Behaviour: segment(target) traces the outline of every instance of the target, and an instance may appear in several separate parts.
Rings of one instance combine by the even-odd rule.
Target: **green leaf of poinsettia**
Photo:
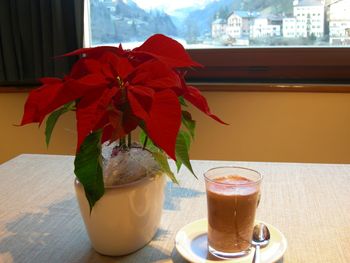
[[[182,111],[182,122],[189,132],[192,138],[193,139],[194,139],[195,133],[196,122],[192,119],[192,117],[190,113],[186,111]]]
[[[184,131],[179,131],[177,136],[176,147],[176,162],[177,170],[178,172],[183,164],[184,166],[197,178],[192,168],[189,158],[188,152],[190,147],[191,141],[191,137],[190,132]],[[163,171],[171,178],[173,182],[177,182],[177,181],[174,175],[171,171],[169,167],[168,161],[166,156],[158,147],[154,145],[152,141],[148,138],[146,145],[147,149],[151,151],[155,159],[158,163]],[[143,129],[140,134],[140,141],[143,145],[147,136]]]
[[[176,162],[177,172],[178,174],[182,166],[182,164],[181,160],[177,158]]]
[[[189,159],[189,155],[188,153],[190,145],[191,139],[191,137],[187,132],[183,131],[179,131],[177,138],[176,145],[176,154],[177,162],[180,162],[198,179],[193,170]],[[178,164],[177,165],[179,168]]]
[[[65,105],[61,108],[51,113],[48,118],[46,122],[45,137],[46,135],[46,145],[48,146],[50,141],[52,132],[55,126],[57,121],[61,115],[71,110],[74,103],[75,102],[72,102]]]
[[[181,95],[179,98],[178,96],[179,101],[181,105],[187,107],[188,106],[185,100]]]
[[[161,168],[167,175],[174,183],[178,184],[178,182],[174,174],[171,170],[169,165],[167,156],[163,153],[159,151],[157,152],[152,152],[152,154],[154,158],[157,162]]]
[[[183,165],[182,160],[180,157],[179,159],[177,155],[176,158],[177,156],[176,163],[177,168],[177,172],[178,174],[182,166]],[[189,136],[184,135],[186,136],[184,138],[186,139],[185,143],[186,141],[186,145],[187,149],[189,149],[190,145],[190,141],[187,140]],[[177,141],[178,139],[178,138],[180,135],[178,133]],[[181,131],[181,133],[186,133],[183,131]],[[188,152],[188,150],[186,151]]]
[[[156,146],[155,146],[150,138],[147,139],[146,147],[152,154],[153,157],[156,161],[164,173],[168,174],[167,175],[173,182],[178,184],[178,182],[174,174],[171,170],[169,165],[167,156]],[[144,145],[144,143],[147,137],[146,133],[142,130],[141,130],[139,138],[142,145]]]
[[[100,160],[101,152],[101,147],[100,143],[101,137],[101,132],[95,132],[88,135],[81,146],[80,151],[76,155],[74,163],[75,167],[74,171],[80,183],[84,186],[85,194],[90,206],[90,212],[97,201],[103,196],[104,192],[104,187],[102,169]]]
[[[141,130],[139,137],[139,138],[141,145],[145,145],[144,144],[147,137],[146,147],[149,151],[154,152],[160,151],[158,147],[154,145],[154,143],[152,141],[147,135],[144,131],[145,130]]]

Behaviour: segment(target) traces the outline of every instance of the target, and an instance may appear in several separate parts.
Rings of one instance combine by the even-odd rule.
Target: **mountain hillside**
[[[262,12],[267,9],[268,9],[270,14],[284,14],[288,15],[292,14],[293,6],[293,1],[291,0],[277,0],[279,1],[273,0],[241,0],[240,7],[242,10],[251,11],[258,11]]]
[[[189,43],[199,43],[210,39],[212,22],[218,18],[226,19],[234,10],[251,11],[255,11],[265,15],[271,14],[288,15],[292,14],[292,0],[214,0],[199,8],[195,6],[172,11],[171,16],[163,11],[157,10],[147,11],[141,8],[132,0],[119,0],[115,1],[109,0],[91,0],[91,27],[94,44],[107,43],[132,42],[143,41],[154,33],[161,33],[173,37],[178,37],[184,39]]]
[[[156,32],[172,36],[177,36],[177,31],[176,27],[172,21],[170,16],[162,11],[146,11],[137,6],[135,2],[131,0],[120,0],[115,2],[109,1],[102,2],[98,0],[91,0],[91,21],[92,35],[95,43],[92,44],[107,43],[115,43],[135,41],[143,41],[155,32]]]
[[[182,37],[183,37],[190,43],[194,43],[198,41],[206,35],[210,34],[211,30],[211,24],[212,22],[220,11],[221,10],[226,10],[229,14],[233,9],[233,3],[241,0],[218,0],[210,3],[202,9],[196,10],[189,12],[187,17],[184,19],[183,26],[179,31]]]
[[[113,15],[111,16],[115,16],[115,26],[117,30],[116,41],[121,42],[126,40],[129,41],[142,41],[147,38],[155,32],[156,32],[172,36],[176,36],[177,32],[176,28],[171,19],[169,15],[168,15],[162,11],[156,10],[148,12],[138,7],[132,0],[128,0],[127,4],[121,1],[116,5],[116,9]]]

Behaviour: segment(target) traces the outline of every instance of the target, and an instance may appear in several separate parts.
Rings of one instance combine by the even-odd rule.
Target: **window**
[[[194,59],[205,65],[204,69],[190,73],[189,79],[195,81],[210,81],[214,82],[223,81],[293,81],[314,82],[319,81],[350,82],[350,36],[338,33],[344,31],[335,22],[335,17],[340,18],[337,14],[344,4],[350,6],[350,0],[316,0],[312,1],[302,0],[295,1],[289,0],[270,1],[266,0],[247,0],[238,5],[238,1],[220,0],[155,1],[137,0],[90,0],[90,17],[91,45],[107,45],[123,43],[124,47],[131,48],[138,45],[154,33],[163,33],[176,39],[188,49]],[[344,24],[350,24],[350,17],[344,15]],[[288,21],[293,24],[289,27],[282,24]],[[319,20],[309,19],[317,14]],[[312,28],[319,28],[315,33]],[[313,3],[309,7],[306,3]]]

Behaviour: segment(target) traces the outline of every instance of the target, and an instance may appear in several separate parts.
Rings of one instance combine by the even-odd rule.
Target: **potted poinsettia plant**
[[[42,86],[30,92],[26,102],[21,125],[32,123],[42,123],[46,118],[46,143],[49,143],[52,131],[60,116],[69,111],[75,111],[77,124],[77,145],[74,166],[77,187],[83,189],[85,204],[79,203],[86,210],[84,218],[86,225],[102,208],[102,199],[106,198],[108,189],[123,191],[118,183],[107,186],[109,175],[119,175],[132,170],[129,165],[147,167],[147,161],[153,169],[134,169],[140,172],[153,171],[165,173],[176,183],[176,178],[168,164],[168,156],[175,161],[178,169],[183,165],[193,173],[188,153],[190,144],[194,137],[195,122],[186,108],[188,102],[217,121],[223,123],[219,118],[211,113],[206,100],[197,88],[187,85],[184,78],[186,72],[189,68],[202,66],[190,58],[181,44],[170,38],[160,34],[156,34],[149,38],[140,46],[132,50],[126,50],[121,47],[104,46],[91,48],[83,48],[64,55],[65,56],[80,56],[68,75],[63,78],[41,78]],[[139,127],[141,144],[133,144],[131,133]],[[103,156],[102,147],[113,145],[107,157]],[[133,180],[126,180],[126,188],[137,185]],[[105,254],[121,254],[130,252],[136,248],[118,253],[101,251]],[[121,172],[114,173],[127,162],[128,167],[120,168]],[[146,155],[138,160],[135,155]],[[94,234],[88,229],[90,239]],[[132,157],[133,163],[125,160]],[[148,236],[154,236],[154,230]],[[123,192],[124,197],[129,192]],[[95,248],[99,244],[93,244]]]

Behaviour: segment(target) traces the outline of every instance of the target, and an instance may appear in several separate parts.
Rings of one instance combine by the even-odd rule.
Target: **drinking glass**
[[[254,170],[242,167],[228,167],[219,167],[208,170],[204,175],[206,187],[208,218],[208,249],[211,254],[220,258],[233,258],[246,255],[250,252],[255,218],[256,210],[260,197],[260,188],[262,177],[260,173]]]

